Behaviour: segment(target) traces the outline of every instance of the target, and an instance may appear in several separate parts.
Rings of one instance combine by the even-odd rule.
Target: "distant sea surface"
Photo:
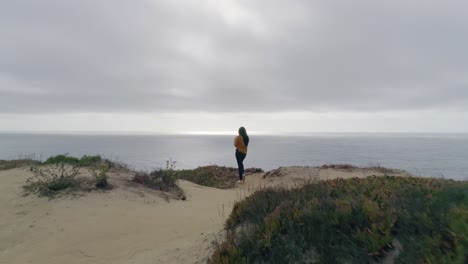
[[[319,166],[325,164],[350,164],[360,166],[381,166],[406,170],[417,175],[449,178],[463,180],[468,180],[468,134],[312,134],[305,136],[270,136],[250,135],[249,154],[244,162],[247,167],[258,167],[269,170],[283,166]],[[32,154],[43,160],[50,156],[67,153],[74,156],[99,154],[107,158],[129,164],[132,168],[149,170],[154,168],[165,167],[166,161],[170,158],[177,162],[176,169],[193,168],[204,165],[216,164],[236,167],[232,136],[206,135],[114,135],[92,134],[12,134],[0,133],[0,159],[13,159]]]

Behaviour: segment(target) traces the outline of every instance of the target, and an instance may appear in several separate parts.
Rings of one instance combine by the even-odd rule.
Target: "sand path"
[[[22,185],[30,173],[24,169],[16,169],[0,172],[0,263],[62,263],[195,263],[206,258],[212,241],[220,231],[236,199],[240,199],[241,192],[237,190],[220,190],[201,186],[185,181],[179,182],[187,196],[187,201],[171,200],[167,202],[153,191],[142,188],[118,187],[108,192],[92,192],[80,197],[66,197],[50,200],[33,196],[23,197]]]

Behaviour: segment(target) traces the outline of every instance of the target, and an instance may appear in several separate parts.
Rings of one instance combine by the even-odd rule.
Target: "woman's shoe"
[[[245,182],[242,180],[238,180],[236,183],[236,184]]]

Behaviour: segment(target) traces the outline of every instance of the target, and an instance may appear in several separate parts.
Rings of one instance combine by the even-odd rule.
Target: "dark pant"
[[[247,155],[241,152],[239,152],[236,148],[236,150],[235,154],[238,166],[239,174],[240,181],[241,180],[243,180],[244,168],[243,161]]]

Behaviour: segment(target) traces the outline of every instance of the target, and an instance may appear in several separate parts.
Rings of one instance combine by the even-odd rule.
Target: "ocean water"
[[[258,167],[269,170],[282,166],[317,166],[325,164],[345,163],[360,166],[381,166],[406,170],[417,175],[468,180],[468,134],[312,134],[305,136],[250,136],[249,152],[245,162],[246,167]],[[4,134],[0,135],[0,159],[13,159],[30,154],[35,154],[36,158],[44,159],[52,155],[67,154],[75,156],[99,154],[105,157],[126,163],[137,169],[150,169],[164,167],[168,158],[176,161],[176,168],[194,168],[198,166],[214,164],[236,167],[233,143],[233,136],[177,135],[125,135],[79,134]]]

